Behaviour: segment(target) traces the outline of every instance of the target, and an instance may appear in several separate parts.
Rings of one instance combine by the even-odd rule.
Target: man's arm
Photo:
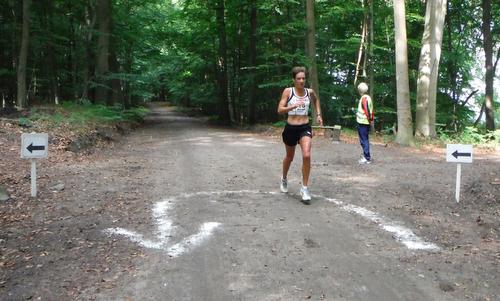
[[[373,119],[373,115],[369,108],[368,100],[366,96],[363,96],[362,99],[362,107],[365,114],[369,122],[371,122]]]

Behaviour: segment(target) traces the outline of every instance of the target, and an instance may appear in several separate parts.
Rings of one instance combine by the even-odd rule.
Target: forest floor
[[[173,112],[171,108],[155,105],[145,123],[131,132],[112,126],[105,130],[87,130],[87,140],[101,142],[77,152],[69,151],[69,146],[81,135],[63,126],[49,129],[36,125],[26,128],[6,119],[0,120],[0,200],[3,189],[7,197],[0,201],[0,300],[391,300],[500,300],[500,150],[475,148],[473,164],[462,164],[462,182],[460,203],[454,199],[456,165],[445,162],[444,149],[436,147],[404,148],[373,138],[372,149],[374,163],[367,166],[356,165],[361,149],[355,137],[342,136],[338,144],[325,137],[314,136],[311,182],[313,201],[308,207],[298,201],[301,157],[298,149],[290,173],[290,194],[280,194],[278,185],[283,151],[279,130],[245,131],[209,126],[205,120]],[[50,137],[49,156],[38,163],[38,198],[30,198],[29,161],[20,158],[20,133],[47,130]],[[392,228],[411,230],[411,235],[438,247],[433,251],[413,249],[404,244],[406,234]],[[202,225],[222,226],[212,231],[201,231],[186,244],[169,245],[169,240],[185,241],[181,238],[196,230],[201,221],[218,221]],[[214,234],[199,246],[194,243],[204,234]],[[152,234],[142,235],[120,227]]]

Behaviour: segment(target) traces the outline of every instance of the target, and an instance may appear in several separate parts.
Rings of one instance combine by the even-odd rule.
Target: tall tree
[[[94,36],[94,27],[97,19],[97,15],[95,10],[95,6],[93,1],[88,1],[84,9],[84,19],[85,19],[83,27],[85,54],[85,59],[83,59],[83,86],[81,98],[84,99],[92,99],[89,94],[93,91],[90,91],[90,84],[92,77],[95,64],[94,63],[94,55],[92,49],[92,43]]]
[[[374,34],[374,6],[374,0],[368,0],[369,4],[369,29],[368,58],[367,62],[368,66],[369,86],[369,92],[371,99],[374,99],[374,72],[373,68],[374,64],[373,65]],[[374,130],[373,125],[372,123],[372,130]]]
[[[99,30],[99,34],[97,48],[96,80],[96,91],[95,98],[96,102],[112,105],[112,98],[108,97],[109,85],[107,78],[109,71],[110,36],[111,34],[111,15],[112,5],[111,0],[98,0],[97,15]]]
[[[311,82],[312,88],[319,94],[319,86],[317,65],[316,58],[316,37],[315,28],[316,24],[315,19],[315,11],[314,0],[306,0],[306,21],[307,25],[306,44],[306,53],[311,64],[311,68],[309,73],[309,77]]]
[[[252,68],[250,72],[249,102],[248,106],[249,110],[248,115],[248,120],[250,124],[254,124],[256,121],[256,112],[257,90],[256,72],[257,60],[257,0],[249,0],[250,8],[250,32],[249,45],[250,67]]]
[[[483,44],[485,55],[485,66],[486,70],[485,79],[485,105],[486,127],[489,130],[495,130],[494,110],[493,89],[494,79],[494,75],[495,71],[493,67],[493,44],[491,30],[491,9],[492,5],[491,0],[482,0],[482,24],[481,28],[483,37]]]
[[[358,77],[362,77],[361,81],[366,81],[366,73],[367,43],[370,41],[367,41],[368,37],[369,16],[368,13],[367,8],[365,4],[365,0],[362,0],[361,4],[362,4],[364,14],[363,15],[363,19],[361,31],[361,37],[360,44],[358,52],[358,55],[354,80],[354,86],[358,85]]]
[[[27,106],[26,74],[27,64],[28,48],[30,37],[29,38],[30,24],[30,8],[31,0],[23,0],[23,5],[22,12],[23,10],[22,23],[22,35],[21,46],[19,56],[17,72],[17,107],[21,109]]]
[[[54,44],[55,46],[54,35],[53,37],[54,28],[53,24],[54,18],[53,19],[54,2],[50,0],[44,0],[42,5],[43,9],[43,14],[45,18],[42,20],[42,24],[47,30],[49,34],[47,42],[46,49],[47,54],[46,56],[49,81],[50,97],[57,106],[59,103],[59,92],[58,69]]]
[[[446,12],[447,0],[436,0],[434,1],[427,1],[424,30],[422,40],[422,45],[419,66],[419,74],[417,82],[416,130],[415,128],[415,135],[420,135],[426,137],[436,137],[435,125],[436,121],[436,99],[439,64],[440,60],[444,23]]]
[[[221,122],[226,124],[230,122],[230,115],[228,93],[228,83],[227,60],[227,46],[225,26],[225,7],[224,0],[217,0],[215,9],[216,11],[216,24],[217,30],[219,34],[219,42],[217,62],[217,69],[218,75],[217,79],[218,83],[219,107],[219,115]]]
[[[397,97],[397,113],[398,127],[397,131],[396,142],[402,145],[408,145],[413,144],[413,131],[409,89],[408,67],[407,46],[405,7],[404,0],[394,0],[393,4],[394,8],[395,43],[396,61],[396,75]]]

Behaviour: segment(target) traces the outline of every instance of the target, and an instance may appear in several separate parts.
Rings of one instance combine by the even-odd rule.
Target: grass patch
[[[72,102],[64,102],[61,106],[56,106],[32,107],[29,117],[19,119],[20,125],[27,126],[31,126],[35,122],[42,122],[52,126],[58,126],[64,123],[72,126],[76,126],[88,124],[103,124],[117,122],[139,122],[144,119],[149,110],[144,107],[138,107],[130,109],[124,109],[120,106],[108,106],[97,104],[93,104],[87,103],[83,104],[79,104]]]
[[[286,121],[282,120],[283,121],[279,121],[272,124],[272,126],[280,128],[284,128],[286,124]]]

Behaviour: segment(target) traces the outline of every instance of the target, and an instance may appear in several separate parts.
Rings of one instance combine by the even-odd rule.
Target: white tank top
[[[300,101],[304,101],[304,104],[288,112],[288,115],[292,115],[307,116],[309,111],[310,101],[309,92],[307,88],[304,89],[306,93],[303,97],[299,97],[295,91],[295,90],[292,86],[291,90],[291,94],[287,102],[287,106],[291,106]]]

